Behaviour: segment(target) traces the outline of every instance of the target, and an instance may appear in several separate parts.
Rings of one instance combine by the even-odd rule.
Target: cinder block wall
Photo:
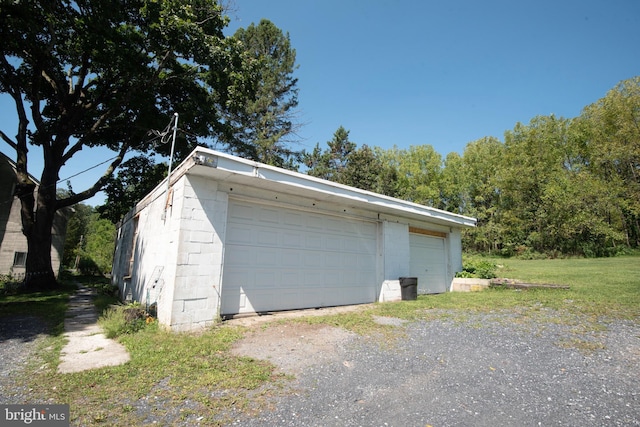
[[[184,178],[183,206],[181,212],[181,227],[178,239],[177,264],[173,292],[170,324],[172,329],[177,331],[204,328],[218,321],[219,314],[223,257],[223,246],[226,229],[228,202],[228,193],[218,191],[218,184],[197,176],[189,175]]]
[[[179,195],[184,185],[182,177],[171,187],[169,200],[167,200],[166,187],[160,186],[139,203],[137,207],[124,218],[118,232],[117,244],[112,273],[112,284],[119,286],[122,298],[130,298],[146,306],[157,304],[157,313],[160,323],[169,326],[171,317],[172,288],[175,276],[175,261],[177,257],[180,226],[182,201]]]

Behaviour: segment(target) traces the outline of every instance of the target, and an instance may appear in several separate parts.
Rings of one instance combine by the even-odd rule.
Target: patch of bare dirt
[[[308,366],[340,360],[340,348],[357,335],[340,328],[323,325],[314,325],[293,322],[286,324],[271,324],[261,327],[255,327],[241,340],[234,345],[232,352],[237,355],[250,357],[271,362],[283,372],[289,374],[295,374],[301,372]]]

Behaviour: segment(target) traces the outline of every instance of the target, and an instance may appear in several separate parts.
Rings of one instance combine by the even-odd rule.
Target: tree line
[[[567,119],[553,115],[533,117],[528,124],[519,123],[505,132],[503,142],[494,137],[484,137],[469,143],[462,154],[451,152],[444,158],[429,145],[384,149],[364,145],[359,148],[348,137],[348,131],[341,126],[323,150],[319,144],[312,151],[303,155],[303,162],[308,174],[452,212],[477,218],[478,226],[464,233],[465,250],[507,255],[533,256],[537,254],[560,255],[609,256],[640,245],[640,76],[621,82],[598,101],[584,108],[578,117]]]
[[[341,125],[323,147],[319,142],[311,151],[302,151],[287,160],[289,169],[300,170],[309,175],[452,212],[477,218],[477,227],[464,232],[464,250],[508,256],[609,256],[640,246],[640,76],[621,82],[598,101],[584,108],[580,116],[568,119],[553,115],[533,117],[528,124],[519,123],[505,132],[503,142],[495,137],[484,137],[468,143],[462,154],[452,152],[443,157],[430,145],[385,149],[357,144],[350,140],[348,130]],[[131,162],[108,188],[117,195],[98,211],[112,211],[109,217],[116,220],[161,180],[162,170],[155,169],[145,162]],[[283,160],[257,156],[256,160],[283,166]],[[139,179],[144,169],[147,177],[152,179]]]

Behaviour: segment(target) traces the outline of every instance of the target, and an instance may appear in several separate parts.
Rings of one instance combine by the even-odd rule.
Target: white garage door
[[[225,245],[221,315],[364,303],[375,302],[377,230],[376,223],[336,217],[266,205],[230,200]]]
[[[448,287],[446,281],[446,265],[447,267],[444,239],[439,237],[434,237],[420,234],[410,233],[409,237],[410,243],[410,277],[418,277],[418,292],[422,294],[429,293],[439,293],[446,292]]]

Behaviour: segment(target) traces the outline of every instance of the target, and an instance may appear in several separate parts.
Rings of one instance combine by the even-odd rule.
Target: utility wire
[[[167,137],[171,134],[171,127],[176,117],[172,117],[170,121],[166,127],[162,132],[155,130],[151,130],[146,134],[151,135],[156,135],[151,139],[146,142],[151,143],[158,139],[161,140],[160,144],[153,144],[156,146],[165,144],[171,140]],[[110,158],[75,174],[63,179],[59,179],[56,183],[48,186],[42,187],[45,188],[51,187],[61,182],[66,181],[83,174],[102,165],[115,159],[118,156],[113,156],[115,157]],[[0,202],[1,206],[2,205],[13,202],[15,196],[8,200]],[[181,129],[183,132],[185,131]]]
[[[55,184],[62,182],[62,181],[66,181],[70,179],[85,173],[95,168],[113,160],[117,158],[119,156],[115,156],[95,165],[82,171],[63,179],[58,180]]]

